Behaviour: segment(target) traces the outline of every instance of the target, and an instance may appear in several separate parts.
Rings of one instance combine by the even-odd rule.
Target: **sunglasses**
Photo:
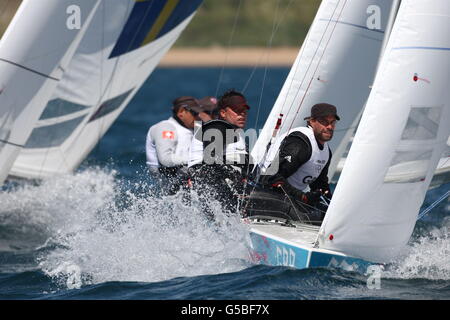
[[[228,106],[228,108],[230,108],[234,113],[239,114],[247,114],[248,110],[247,107],[239,106]]]
[[[319,119],[321,118],[317,119],[316,118],[317,122],[318,122],[322,125],[326,127],[330,125],[333,126],[337,125],[336,124],[337,120],[328,121],[324,119]]]
[[[198,116],[199,114],[200,113],[193,110],[187,105],[183,105],[182,107],[186,110],[190,112],[193,116]]]

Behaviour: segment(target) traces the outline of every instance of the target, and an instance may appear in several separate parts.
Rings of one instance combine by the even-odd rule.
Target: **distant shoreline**
[[[243,47],[234,47],[230,48],[214,47],[209,48],[173,48],[167,53],[159,64],[159,66],[222,66],[230,67],[237,66],[253,66],[257,65],[262,67],[267,66],[291,66],[295,60],[300,48],[282,47],[273,48]]]

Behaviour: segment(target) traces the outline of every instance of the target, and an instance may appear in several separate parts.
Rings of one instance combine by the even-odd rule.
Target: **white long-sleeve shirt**
[[[168,167],[174,167],[182,165],[187,165],[189,158],[189,152],[191,143],[193,136],[193,130],[187,128],[178,123],[172,116],[167,120],[161,121],[150,128],[147,135],[146,146],[147,165],[151,167],[157,167],[161,166]]]

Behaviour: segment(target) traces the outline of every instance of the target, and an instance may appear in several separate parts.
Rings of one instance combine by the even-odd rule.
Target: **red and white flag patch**
[[[163,131],[162,134],[162,138],[164,139],[168,139],[173,140],[175,136],[175,135],[174,131]]]

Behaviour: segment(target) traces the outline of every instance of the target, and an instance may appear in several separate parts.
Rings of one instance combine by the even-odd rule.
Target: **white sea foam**
[[[443,220],[443,226],[434,228],[425,235],[422,235],[417,239],[411,242],[406,249],[404,254],[400,257],[383,273],[383,277],[390,278],[413,279],[413,278],[437,280],[450,280],[450,217]]]
[[[12,191],[0,193],[0,226],[13,230],[21,244],[26,243],[28,247],[41,248],[42,253],[39,260],[39,267],[48,275],[63,283],[69,288],[77,288],[84,284],[111,281],[133,281],[148,282],[161,281],[177,277],[202,275],[237,271],[249,266],[247,260],[248,233],[245,225],[241,224],[236,215],[225,215],[218,204],[193,194],[192,203],[186,206],[182,194],[163,198],[152,195],[150,191],[138,195],[125,186],[116,178],[115,173],[99,170],[87,170],[80,173],[52,178],[37,185],[26,184]],[[450,279],[450,267],[448,260],[450,253],[450,217],[439,226],[408,244],[406,253],[384,271],[382,278],[401,278]],[[207,202],[220,223],[210,223],[200,211],[200,202]]]
[[[62,230],[69,230],[73,232],[89,223],[89,221],[95,217],[91,214],[104,207],[105,203],[111,202],[113,198],[114,172],[109,173],[94,170],[72,175],[63,175],[44,181],[38,185],[30,183],[25,183],[14,189],[0,193],[0,224],[3,232],[9,235],[2,234],[3,247],[9,241],[20,244],[20,248],[25,247],[29,248],[41,245],[46,239]]]
[[[137,195],[123,187],[113,173],[99,170],[89,170],[81,173],[53,178],[37,186],[27,185],[0,195],[2,206],[0,217],[3,222],[17,228],[26,228],[22,237],[27,238],[32,229],[34,234],[39,234],[42,238],[30,244],[40,248],[39,266],[46,274],[71,288],[77,288],[84,284],[111,281],[132,281],[149,282],[165,280],[176,277],[223,273],[240,270],[248,266],[247,257],[248,233],[245,226],[241,224],[237,215],[225,215],[217,202],[209,201],[209,206],[216,216],[216,222],[212,224],[199,209],[199,196],[194,193],[189,206],[183,199],[183,194],[165,197],[156,197],[149,192]]]

